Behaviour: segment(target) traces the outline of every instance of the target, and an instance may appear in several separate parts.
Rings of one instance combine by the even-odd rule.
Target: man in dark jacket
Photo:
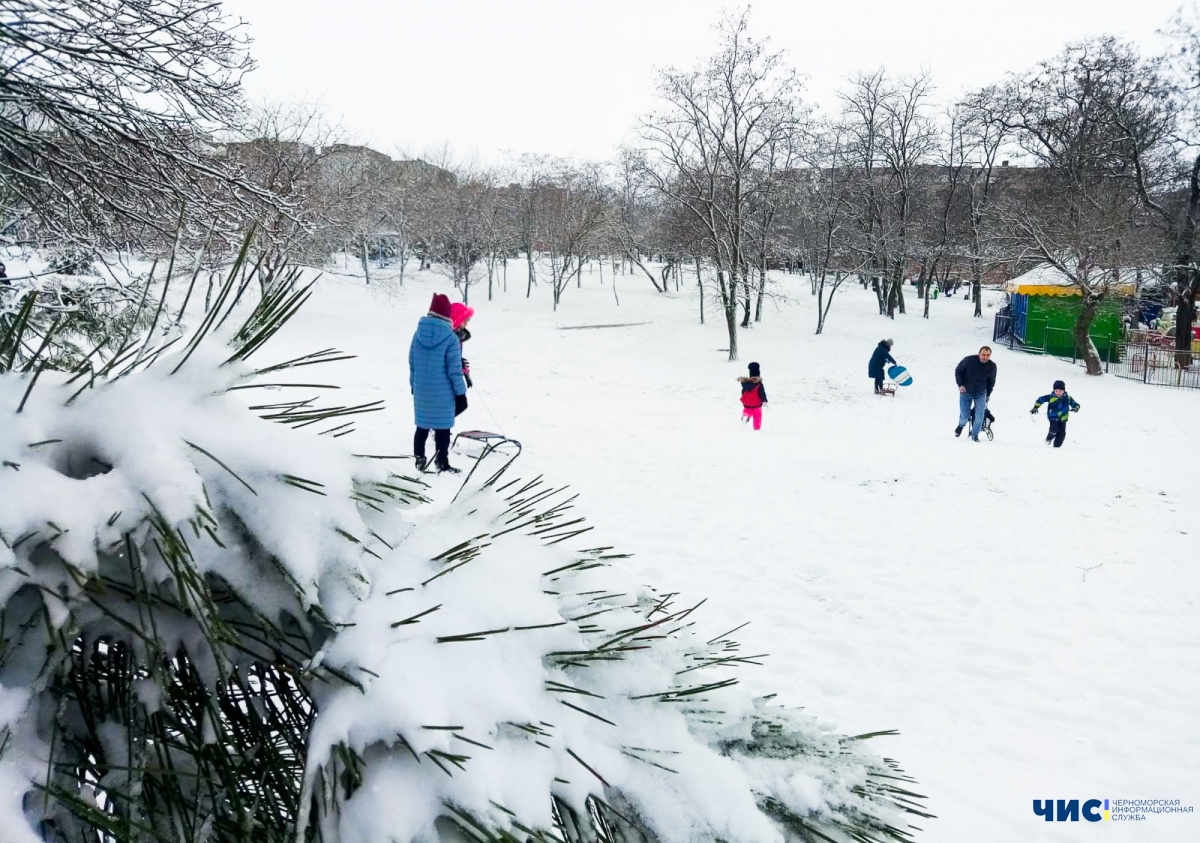
[[[974,410],[970,438],[977,443],[980,430],[983,425],[987,402],[994,388],[997,370],[996,364],[990,360],[992,352],[989,346],[983,346],[978,354],[965,357],[955,368],[955,378],[960,392],[960,413],[958,425],[955,430],[955,435],[959,436],[970,419],[972,404],[974,402]]]
[[[874,380],[874,388],[875,394],[880,394],[882,390],[884,374],[884,361],[896,366],[896,361],[890,354],[890,349],[893,345],[893,339],[880,340],[870,360],[868,373]]]

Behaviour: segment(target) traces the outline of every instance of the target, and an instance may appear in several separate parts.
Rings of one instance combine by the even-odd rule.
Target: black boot
[[[963,430],[963,427],[964,426],[960,425],[955,427],[955,435],[956,437],[960,437]]]
[[[435,464],[438,472],[442,473],[459,474],[461,470],[449,465],[447,452],[440,451],[435,454]]]
[[[415,457],[415,466],[418,472],[425,472],[428,465],[428,461],[425,455],[426,452],[429,429],[418,427],[415,430],[413,442],[413,450]]]

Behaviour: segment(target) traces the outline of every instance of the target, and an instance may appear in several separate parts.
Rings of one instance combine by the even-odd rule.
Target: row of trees
[[[1073,45],[1054,58],[938,110],[929,76],[895,77],[882,70],[853,76],[840,93],[841,109],[823,117],[804,105],[793,68],[750,36],[745,13],[718,25],[719,49],[696,70],[660,74],[660,110],[642,120],[639,146],[631,152],[639,172],[680,219],[668,248],[687,247],[714,265],[734,356],[737,327],[749,325],[752,299],[762,303],[769,265],[805,265],[818,301],[817,333],[823,330],[833,296],[848,276],[873,283],[882,315],[906,313],[905,282],[914,279],[926,318],[931,288],[969,278],[977,316],[981,316],[980,288],[989,275],[1005,276],[1034,264],[1048,264],[1080,289],[1084,301],[1075,336],[1092,373],[1099,373],[1099,358],[1087,333],[1100,305],[1133,270],[1162,276],[1177,307],[1177,343],[1186,366],[1199,279],[1195,257],[1195,229],[1200,200],[1200,139],[1196,118],[1200,64],[1195,24],[1176,19],[1170,31],[1180,49],[1161,57],[1143,57],[1133,46],[1108,37]]]
[[[486,279],[489,297],[506,288],[509,260],[525,261],[525,294],[549,286],[553,308],[591,260],[643,274],[661,293],[689,272],[702,297],[712,295],[728,329],[730,358],[737,358],[738,331],[761,319],[773,268],[805,271],[818,304],[816,332],[823,332],[835,294],[849,278],[874,287],[882,316],[908,313],[905,283],[912,280],[925,318],[931,289],[970,282],[979,317],[982,283],[1036,263],[1050,264],[1083,292],[1077,338],[1094,371],[1099,364],[1087,334],[1096,310],[1130,268],[1162,275],[1174,295],[1181,353],[1186,349],[1200,287],[1194,233],[1200,209],[1200,147],[1197,130],[1200,48],[1195,24],[1181,18],[1170,29],[1176,49],[1157,58],[1109,37],[1074,45],[1041,65],[941,106],[929,76],[899,77],[881,70],[848,78],[834,113],[822,114],[804,102],[800,78],[784,56],[751,36],[748,13],[726,17],[716,25],[717,49],[693,70],[662,70],[657,79],[659,107],[640,119],[635,140],[609,163],[580,163],[525,153],[494,169],[454,163],[448,154],[398,159],[347,142],[309,106],[245,109],[238,84],[251,65],[238,28],[201,0],[151,0],[133,7],[110,0],[88,0],[73,10],[41,0],[0,0],[0,14],[23,25],[0,27],[0,57],[11,70],[0,78],[0,242],[102,254],[115,248],[155,255],[182,248],[200,262],[221,263],[252,226],[260,264],[271,270],[287,261],[323,265],[337,252],[353,255],[367,284],[381,261],[395,266],[402,284],[412,260],[449,275],[465,300]]]

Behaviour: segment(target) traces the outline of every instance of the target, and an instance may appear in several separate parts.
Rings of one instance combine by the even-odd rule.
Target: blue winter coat
[[[449,322],[433,316],[426,316],[421,319],[412,340],[409,353],[410,386],[413,396],[416,427],[428,429],[451,429],[455,418],[455,396],[467,394],[462,371],[461,344],[453,332]]]
[[[870,378],[880,378],[884,376],[884,362],[887,361],[895,365],[896,361],[890,354],[890,350],[886,343],[880,342],[874,351],[870,360],[868,372]]]
[[[1080,405],[1064,391],[1064,394],[1060,397],[1052,393],[1040,397],[1035,401],[1034,410],[1038,409],[1044,404],[1048,404],[1047,417],[1052,421],[1063,421],[1068,419],[1069,413],[1079,411]]]

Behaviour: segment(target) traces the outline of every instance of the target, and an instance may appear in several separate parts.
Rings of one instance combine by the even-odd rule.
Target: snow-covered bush
[[[119,280],[102,278],[87,274],[38,273],[35,277],[24,277],[11,284],[0,286],[0,331],[19,334],[23,340],[16,349],[13,362],[23,366],[37,352],[40,364],[59,369],[69,368],[80,362],[95,348],[115,355],[118,342],[140,343],[141,337],[152,321],[152,306],[147,308],[148,279],[133,277]]]
[[[90,250],[77,247],[66,246],[57,250],[50,255],[47,261],[47,272],[65,275],[78,275],[95,276],[99,275],[94,266],[94,255]]]
[[[0,333],[0,827],[8,841],[406,841],[410,840],[725,841],[907,839],[920,802],[897,767],[863,750],[861,738],[835,735],[808,716],[752,698],[736,688],[735,669],[756,662],[727,635],[702,632],[696,606],[632,583],[613,564],[623,557],[609,548],[580,548],[587,529],[564,489],[516,477],[515,463],[482,460],[450,505],[429,507],[422,481],[400,475],[392,458],[351,453],[339,436],[368,405],[324,407],[286,384],[291,369],[343,356],[332,349],[289,361],[265,360],[264,345],[306,298],[306,290],[282,283],[254,307],[236,306],[239,286],[233,273],[189,338],[60,371],[42,370],[37,353],[15,366],[19,320]]]

